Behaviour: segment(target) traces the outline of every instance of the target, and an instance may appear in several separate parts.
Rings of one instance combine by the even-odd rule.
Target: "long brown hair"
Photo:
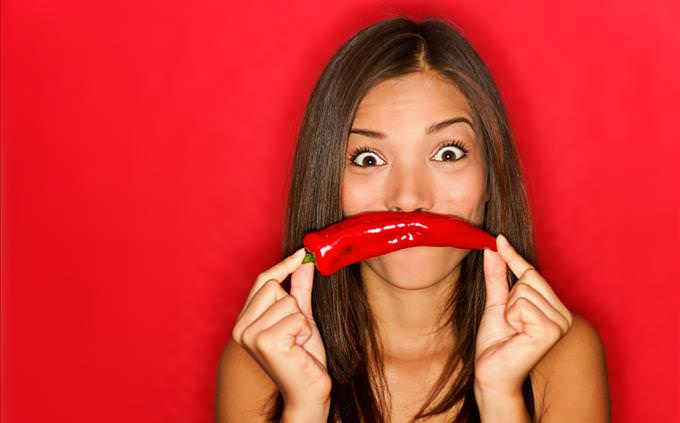
[[[487,68],[471,45],[454,25],[441,18],[429,17],[417,22],[403,16],[395,16],[368,26],[345,42],[325,67],[310,96],[299,132],[292,170],[286,216],[282,255],[287,256],[300,248],[305,234],[325,227],[342,219],[341,188],[346,144],[357,107],[369,89],[382,81],[414,72],[433,70],[449,80],[464,94],[472,110],[476,134],[482,138],[488,173],[488,192],[483,229],[494,235],[502,232],[521,255],[538,268],[534,251],[532,220],[518,155],[501,98]],[[332,381],[331,402],[328,422],[384,422],[390,419],[384,390],[377,385],[384,382],[383,365],[372,314],[363,290],[357,262],[327,277],[315,272],[312,299],[313,314],[326,349],[328,371]],[[481,419],[474,395],[474,364],[476,336],[485,304],[485,288],[482,250],[471,250],[462,261],[458,288],[449,299],[447,322],[457,342],[440,377],[416,418],[443,413],[461,401],[461,407],[456,422],[477,422]],[[522,392],[527,410],[533,421],[535,415],[531,379],[528,375],[523,383]],[[277,392],[272,399],[268,417],[273,423],[280,420],[284,404],[281,393]],[[448,384],[449,389],[440,402],[427,409]],[[516,277],[508,271],[508,281],[510,288],[516,281]],[[289,293],[290,281],[288,277],[282,285]],[[451,385],[451,375],[460,368],[457,378]]]

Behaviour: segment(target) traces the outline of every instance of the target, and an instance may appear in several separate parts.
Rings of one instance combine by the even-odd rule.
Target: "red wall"
[[[286,181],[296,132],[307,98],[323,66],[340,44],[357,30],[394,12],[417,18],[433,13],[456,21],[491,68],[506,101],[527,175],[544,275],[570,309],[589,318],[605,341],[615,422],[671,422],[678,417],[678,187],[680,17],[678,1],[636,2],[551,2],[457,1],[431,7],[361,2],[300,2],[283,6],[253,2],[115,2],[11,0],[2,4],[2,422],[211,422],[217,357],[256,275],[278,261]]]

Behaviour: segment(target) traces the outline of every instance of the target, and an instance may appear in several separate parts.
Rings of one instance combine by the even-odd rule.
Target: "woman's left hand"
[[[486,290],[486,302],[476,341],[475,366],[475,390],[478,395],[488,397],[492,396],[521,395],[521,384],[531,370],[556,342],[567,333],[572,324],[573,316],[556,295],[547,282],[530,263],[525,260],[509,243],[503,243],[504,237],[500,234],[497,238],[497,252],[488,249],[484,249],[484,270]],[[507,266],[519,278],[510,291],[508,285]]]

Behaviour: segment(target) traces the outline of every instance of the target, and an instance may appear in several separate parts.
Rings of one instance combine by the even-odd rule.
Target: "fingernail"
[[[306,248],[302,247],[293,254],[293,258],[294,257],[297,259],[302,259],[305,254],[305,249]]]
[[[504,235],[503,234],[499,234],[499,239],[500,243],[507,247],[510,245],[508,241]]]

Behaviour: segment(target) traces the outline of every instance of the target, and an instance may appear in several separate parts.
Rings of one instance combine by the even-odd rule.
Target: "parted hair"
[[[539,269],[535,254],[532,221],[521,166],[503,102],[489,71],[475,50],[454,24],[440,17],[427,17],[418,22],[403,16],[394,16],[363,28],[344,43],[325,66],[310,95],[300,127],[294,154],[285,216],[282,255],[288,256],[301,247],[305,233],[318,230],[342,220],[341,187],[348,136],[358,105],[369,89],[383,81],[415,72],[434,71],[455,85],[465,96],[471,108],[476,134],[482,141],[487,168],[488,195],[482,229],[492,234],[503,233],[519,253]],[[332,381],[329,422],[389,422],[389,399],[385,389],[384,369],[374,319],[362,286],[358,262],[326,277],[315,271],[312,298],[313,315],[326,349],[328,372]],[[414,420],[446,412],[460,402],[461,406],[455,422],[480,422],[479,410],[474,395],[474,363],[476,338],[485,304],[485,288],[482,250],[470,250],[461,263],[460,279],[447,304],[446,324],[457,341],[439,378]],[[281,392],[276,392],[267,405],[267,414],[270,422],[280,422],[284,404]],[[534,421],[535,414],[531,379],[528,375],[521,387],[527,411]],[[518,280],[508,271],[509,288]],[[291,283],[288,277],[281,285],[289,292]],[[460,369],[453,384],[451,379],[455,369]]]

